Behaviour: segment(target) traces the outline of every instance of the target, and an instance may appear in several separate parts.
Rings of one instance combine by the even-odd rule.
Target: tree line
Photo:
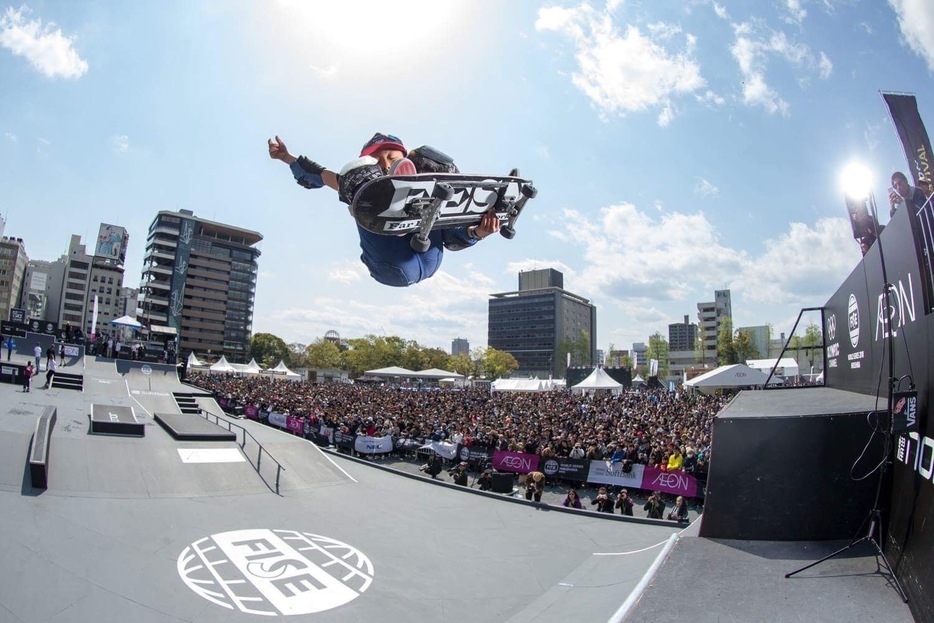
[[[280,361],[284,361],[289,368],[335,369],[348,370],[354,379],[369,370],[395,366],[417,371],[434,368],[455,372],[469,377],[495,379],[508,376],[520,366],[512,354],[489,347],[473,349],[470,354],[451,355],[442,349],[422,346],[417,341],[404,339],[397,336],[382,336],[368,335],[362,338],[352,338],[340,343],[321,337],[310,344],[294,343],[288,344],[278,336],[268,333],[257,333],[251,338],[250,355],[263,368],[273,367]]]

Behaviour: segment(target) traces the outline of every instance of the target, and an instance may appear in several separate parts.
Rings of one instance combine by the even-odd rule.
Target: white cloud
[[[694,188],[694,193],[699,196],[706,198],[713,197],[720,197],[720,192],[719,188],[707,180],[702,178],[701,178]]]
[[[670,122],[676,111],[672,98],[689,94],[704,88],[706,84],[700,73],[700,65],[692,58],[696,40],[692,35],[685,35],[685,49],[681,52],[670,52],[659,43],[681,33],[680,27],[659,23],[651,25],[648,29],[654,40],[629,23],[621,33],[613,22],[611,10],[598,11],[585,3],[572,8],[554,7],[539,10],[536,30],[557,32],[572,40],[578,69],[572,75],[572,81],[593,103],[603,118],[651,109],[659,109],[658,124],[664,126]]]
[[[829,78],[832,72],[833,68],[833,64],[822,50],[820,53],[820,59],[818,64],[820,76],[821,79],[825,79]]]
[[[48,78],[79,78],[88,71],[88,64],[73,47],[74,38],[65,36],[55,24],[50,22],[43,26],[41,20],[27,20],[24,14],[28,13],[28,9],[24,7],[17,10],[9,6],[4,14],[0,15],[0,47],[10,50],[14,55],[26,58],[33,67]]]
[[[714,1],[712,3],[714,11],[718,18],[725,20],[729,20],[729,14],[724,6]]]
[[[47,154],[46,147],[50,146],[52,142],[42,137],[37,137],[36,151],[38,155],[44,156]]]
[[[789,111],[789,103],[766,82],[766,69],[769,57],[777,57],[799,68],[809,71],[816,70],[821,78],[829,77],[833,64],[822,52],[817,60],[807,45],[793,41],[783,32],[759,32],[765,29],[748,22],[733,25],[736,40],[730,49],[743,77],[742,89],[744,103],[750,106],[762,106],[769,114],[778,113],[786,116]],[[802,78],[798,84],[806,85],[808,81]]]
[[[899,26],[908,46],[926,62],[930,71],[934,72],[934,36],[934,4],[928,0],[888,0],[897,16]]]
[[[827,299],[859,260],[859,252],[846,218],[826,218],[814,224],[791,223],[786,231],[776,233],[773,238],[755,246],[759,251],[752,253],[734,248],[722,241],[719,233],[703,213],[644,213],[628,202],[602,208],[597,216],[569,210],[565,216],[575,226],[564,228],[569,242],[579,247],[584,261],[573,270],[545,260],[511,264],[506,270],[557,267],[574,285],[574,293],[600,301],[600,314],[612,313],[631,320],[624,332],[630,336],[649,335],[665,325],[680,318],[677,314],[693,313],[695,301],[707,300],[712,289],[731,288],[734,298],[749,302],[744,313],[749,317],[775,320],[778,316]],[[671,309],[684,309],[672,316]]]
[[[319,77],[325,80],[330,80],[336,77],[338,73],[338,68],[334,64],[324,68],[313,65],[309,65],[310,69]]]
[[[114,152],[118,154],[126,154],[129,150],[129,139],[127,135],[115,135],[110,137],[111,146]]]
[[[802,6],[800,0],[784,0],[784,7],[789,15],[784,18],[786,22],[791,23],[801,24],[808,13]]]
[[[11,132],[5,132],[5,136],[10,142],[14,143],[18,143],[18,136],[15,134]]]
[[[329,272],[328,281],[348,284],[361,281],[364,277],[369,277],[366,267],[359,261],[345,260],[345,261],[332,267]]]

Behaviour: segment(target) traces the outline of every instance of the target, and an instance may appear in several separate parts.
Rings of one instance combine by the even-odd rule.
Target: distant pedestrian
[[[12,352],[15,347],[15,341],[13,337],[9,336],[6,343],[8,357],[7,358],[9,362],[11,359]]]
[[[51,384],[57,369],[57,367],[54,357],[49,363],[46,375],[46,383],[43,389],[47,389],[51,387]]]
[[[59,345],[59,349],[60,365],[64,366],[66,365],[65,360],[65,347],[64,343],[60,343]]]
[[[50,345],[46,351],[46,369],[48,369],[51,362],[53,362],[55,358],[55,348],[54,344]],[[37,373],[38,371],[38,365],[37,367]]]
[[[41,345],[37,342],[34,348],[35,366],[35,371],[38,372],[40,368],[41,358],[42,354],[42,350]]]
[[[33,369],[32,362],[29,362],[26,367],[23,374],[23,392],[30,392],[30,387],[31,379],[34,374],[35,370]]]

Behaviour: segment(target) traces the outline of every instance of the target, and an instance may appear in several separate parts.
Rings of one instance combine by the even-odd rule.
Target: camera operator
[[[597,512],[603,512],[613,514],[613,501],[609,495],[606,486],[601,486],[598,490],[598,495],[591,501],[591,505],[597,506]]]
[[[482,473],[477,479],[476,483],[479,487],[479,491],[488,491],[492,490],[492,471],[486,468]]]
[[[430,475],[432,479],[437,479],[438,474],[440,474],[442,470],[442,460],[440,456],[436,454],[432,454],[429,458],[427,463],[420,468],[420,471],[425,472]]]
[[[658,519],[662,519],[665,505],[659,492],[653,491],[644,506],[644,510],[647,510],[647,518]]]
[[[462,461],[454,468],[448,471],[448,475],[452,477],[454,484],[462,486],[467,486],[468,482],[468,477],[467,470],[468,466],[467,462]]]
[[[622,489],[617,496],[615,508],[620,509],[621,514],[627,516],[633,516],[633,499],[628,494],[628,489]]]
[[[535,502],[540,503],[544,489],[545,481],[545,476],[542,472],[534,471],[526,475],[526,489],[525,496],[527,500],[533,500],[533,496]]]

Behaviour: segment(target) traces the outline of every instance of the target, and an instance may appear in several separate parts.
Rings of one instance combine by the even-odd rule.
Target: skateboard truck
[[[537,189],[533,186],[529,184],[523,184],[520,189],[522,197],[516,202],[510,206],[507,212],[508,220],[501,228],[500,232],[502,236],[508,239],[513,239],[516,233],[514,227],[514,225],[526,202],[530,199],[534,198],[537,194]]]
[[[417,234],[411,238],[410,244],[413,250],[417,252],[422,253],[428,250],[430,246],[429,235],[439,215],[441,204],[450,200],[454,193],[453,189],[449,184],[443,183],[438,183],[433,190],[431,201],[427,204],[419,209],[420,221],[419,229]]]

